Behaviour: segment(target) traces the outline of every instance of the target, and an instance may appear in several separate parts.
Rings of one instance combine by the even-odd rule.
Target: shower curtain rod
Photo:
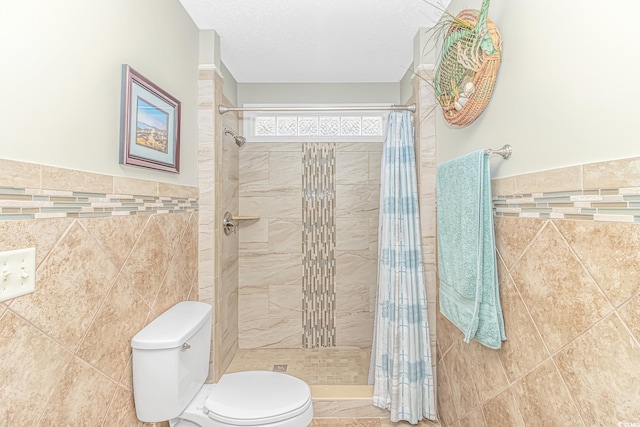
[[[415,114],[416,108],[416,103],[408,105],[371,106],[346,106],[324,107],[230,107],[223,105],[219,105],[218,109],[220,114],[224,114],[231,111],[242,111],[265,112],[286,112],[327,111],[399,111],[409,111]]]

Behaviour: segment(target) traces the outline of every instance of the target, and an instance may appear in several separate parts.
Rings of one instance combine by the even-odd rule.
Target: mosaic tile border
[[[336,235],[336,213],[335,206],[336,180],[335,175],[336,143],[307,143],[302,145],[303,155],[302,221],[303,227],[302,245],[303,265],[302,288],[303,299],[302,304],[302,348],[332,347],[336,345],[336,328],[335,317],[336,296],[335,283],[336,261],[335,249]]]
[[[640,223],[640,187],[619,188],[547,192],[505,196],[494,196],[492,202],[495,216],[533,218],[569,220],[579,220],[609,222]]]
[[[198,199],[185,197],[134,195],[33,189],[5,187],[0,187],[0,221],[7,220],[23,220],[67,217],[72,218],[101,217],[133,215],[143,215],[177,213],[198,211]]]

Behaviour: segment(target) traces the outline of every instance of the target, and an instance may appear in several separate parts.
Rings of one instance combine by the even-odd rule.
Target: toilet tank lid
[[[132,348],[137,349],[165,349],[178,347],[183,345],[199,329],[211,318],[212,308],[210,304],[194,301],[185,301],[177,304],[162,314],[150,323],[133,337],[131,343]]]

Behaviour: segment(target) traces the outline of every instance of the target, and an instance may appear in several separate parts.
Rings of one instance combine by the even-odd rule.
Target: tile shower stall
[[[240,150],[239,201],[240,215],[259,216],[258,220],[242,221],[239,232],[238,287],[238,352],[229,370],[245,368],[270,368],[270,366],[249,366],[256,363],[292,364],[288,372],[295,372],[314,384],[366,384],[372,337],[376,287],[378,212],[382,142],[328,143],[250,143]],[[337,371],[327,370],[328,365],[336,367]]]

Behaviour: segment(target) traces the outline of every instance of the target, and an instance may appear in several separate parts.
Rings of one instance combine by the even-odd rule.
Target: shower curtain
[[[378,282],[370,378],[374,385],[373,404],[378,407],[390,410],[390,419],[395,422],[402,420],[415,424],[422,418],[436,420],[434,381],[431,363],[426,295],[424,280],[415,157],[413,144],[414,132],[411,113],[406,112],[392,112],[389,116],[382,160],[378,257]]]

